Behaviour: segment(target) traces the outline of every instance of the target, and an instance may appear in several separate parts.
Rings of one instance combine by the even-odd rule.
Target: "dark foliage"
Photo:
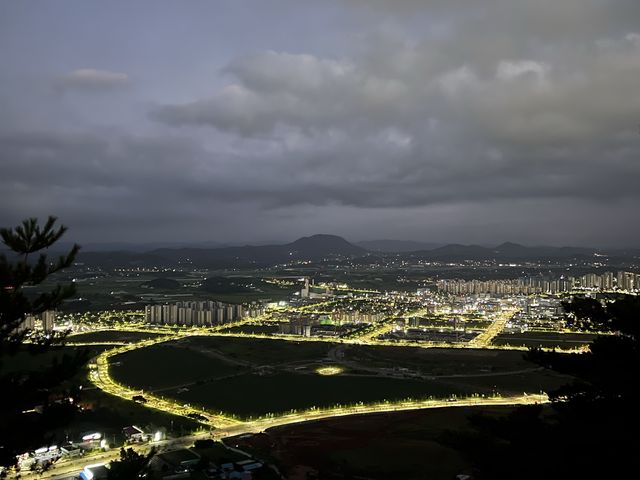
[[[156,278],[144,283],[143,286],[144,286],[156,289],[174,290],[180,288],[181,284],[177,281],[173,279],[169,278]]]
[[[31,295],[25,293],[24,287],[39,285],[51,275],[71,265],[80,248],[76,245],[65,255],[51,261],[43,251],[59,240],[66,230],[65,226],[55,227],[56,217],[49,217],[42,227],[34,217],[11,229],[5,228],[0,229],[0,236],[10,252],[0,255],[0,393],[0,465],[9,466],[15,463],[17,454],[43,446],[49,441],[48,432],[68,423],[76,409],[73,399],[77,399],[77,391],[65,382],[77,373],[86,360],[84,355],[63,354],[59,347],[66,334],[52,333],[42,334],[23,327],[26,317],[54,309],[76,292],[73,285],[59,285],[50,290]],[[39,370],[15,368],[16,355],[26,353],[34,357],[50,359]]]
[[[220,294],[227,293],[239,293],[252,292],[253,290],[245,285],[237,279],[231,279],[224,277],[211,277],[204,280],[201,289],[210,293],[216,293]],[[248,279],[244,279],[246,282],[251,281]]]
[[[640,422],[635,395],[639,384],[640,352],[638,342],[638,327],[640,320],[640,298],[633,296],[625,296],[611,302],[603,304],[591,298],[576,298],[564,304],[570,322],[586,330],[611,334],[599,336],[586,352],[578,354],[563,354],[532,349],[525,357],[543,366],[572,376],[574,380],[556,391],[550,393],[551,407],[521,407],[505,418],[498,419],[481,416],[471,418],[477,432],[472,435],[450,435],[448,441],[468,454],[477,468],[476,479],[512,479],[621,478],[631,475],[638,470],[637,441],[635,437]]]
[[[194,443],[194,448],[197,449],[202,449],[215,447],[216,443],[214,440],[210,439],[203,439],[201,440],[196,440]]]
[[[140,474],[145,470],[150,460],[155,454],[155,449],[151,449],[149,453],[145,454],[141,454],[135,451],[131,448],[126,449],[122,448],[120,451],[120,459],[111,462],[109,466],[108,480],[132,480],[140,478]]]

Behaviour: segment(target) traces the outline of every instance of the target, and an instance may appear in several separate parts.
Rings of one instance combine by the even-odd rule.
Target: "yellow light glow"
[[[335,375],[339,374],[343,372],[343,368],[342,367],[332,366],[329,366],[325,367],[320,367],[315,370],[318,374],[327,376],[330,375]]]

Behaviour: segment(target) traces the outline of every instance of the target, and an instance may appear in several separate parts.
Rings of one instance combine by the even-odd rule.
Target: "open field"
[[[95,345],[97,346],[56,346],[42,353],[30,353],[27,346],[14,354],[0,357],[3,367],[3,373],[9,373],[17,371],[38,371],[49,367],[55,362],[60,362],[66,356],[85,355],[87,359],[93,357],[111,347]]]
[[[261,458],[267,458],[275,463],[287,478],[306,478],[305,472],[315,473],[320,478],[414,479],[449,480],[461,473],[469,472],[470,463],[444,439],[447,432],[468,431],[470,427],[468,420],[469,416],[479,412],[492,416],[502,416],[511,411],[513,407],[478,407],[473,409],[465,408],[447,408],[386,414],[375,414],[324,420],[316,422],[268,429],[263,433],[248,437],[228,439],[228,443],[248,451]]]
[[[495,338],[492,343],[494,345],[503,345],[533,347],[558,348],[567,349],[578,348],[587,345],[593,341],[597,335],[593,334],[579,333],[541,332],[525,332],[521,333],[502,333]]]
[[[411,369],[423,374],[433,376],[444,375],[486,373],[522,370],[534,366],[523,359],[523,352],[517,351],[477,349],[460,349],[405,347],[396,347],[360,345],[349,345],[344,351],[344,359],[369,366],[385,368],[395,367]]]
[[[130,308],[139,308],[145,304],[157,302],[215,300],[232,303],[240,303],[266,299],[277,301],[287,299],[294,288],[283,288],[263,281],[260,275],[254,276],[250,273],[240,279],[255,286],[250,289],[238,288],[238,291],[208,292],[200,287],[206,277],[222,275],[220,272],[199,272],[179,271],[172,272],[107,273],[103,272],[91,278],[79,278],[75,283],[77,290],[77,297],[83,297],[83,302],[67,302],[63,307],[63,311],[76,311]],[[177,282],[175,288],[152,287],[148,284],[159,278],[168,278]],[[52,282],[42,284],[43,289],[54,286]]]
[[[117,381],[133,387],[150,390],[203,381],[245,372],[252,366],[319,360],[325,357],[332,345],[324,342],[301,342],[248,338],[210,337],[190,337],[178,341],[168,342],[130,351],[112,358],[110,371]]]
[[[239,365],[223,361],[218,358],[212,358],[199,351],[188,348],[181,342],[173,342],[169,343],[163,343],[144,348],[133,350],[124,354],[114,357],[111,363],[110,371],[116,380],[122,383],[142,389],[149,390],[184,384],[237,373],[247,369]]]
[[[199,298],[206,300],[214,300],[229,303],[243,303],[254,302],[264,300],[277,301],[284,300],[288,300],[290,296],[290,292],[282,290],[280,291],[244,292],[232,293],[210,293],[205,296],[201,294]]]
[[[159,333],[119,330],[102,330],[104,331],[99,331],[75,334],[68,336],[66,341],[73,343],[78,343],[121,342],[129,342],[131,343],[152,338],[155,338],[163,334]]]
[[[518,372],[508,375],[479,376],[457,377],[448,381],[457,387],[472,391],[487,393],[497,392],[503,395],[518,395],[524,392],[530,393],[549,392],[554,390],[565,384],[570,382],[572,378],[549,370],[540,369],[538,370],[523,372]],[[439,379],[444,382],[446,379]]]
[[[269,324],[248,324],[235,326],[220,330],[220,333],[245,334],[266,334],[264,335],[280,333],[279,332],[280,329],[278,323],[273,323]]]
[[[359,403],[381,402],[385,400],[394,401],[410,398],[445,397],[453,394],[466,395],[473,393],[473,389],[466,391],[455,386],[434,381],[419,381],[407,379],[396,379],[384,377],[339,375],[333,376],[310,375],[291,373],[278,373],[271,375],[260,375],[248,374],[195,386],[188,391],[179,393],[175,390],[165,392],[180,402],[213,410],[230,412],[243,418],[262,416],[269,413],[287,412],[293,409],[300,410],[315,407],[322,408]]]
[[[453,396],[536,393],[553,389],[567,382],[567,378],[545,371],[522,359],[522,352],[490,350],[432,349],[401,347],[350,345],[336,343],[211,336],[207,337],[191,337],[125,352],[112,358],[111,374],[119,382],[136,389],[144,389],[198,409],[227,412],[242,418],[254,417],[316,407],[324,408],[361,402],[367,403],[407,399],[446,398]],[[315,371],[321,364],[343,367],[334,375],[320,375]]]
[[[202,337],[191,337],[181,341],[197,349],[214,350],[232,359],[259,365],[318,360],[325,357],[334,344],[326,342],[318,342],[253,338],[204,336]]]

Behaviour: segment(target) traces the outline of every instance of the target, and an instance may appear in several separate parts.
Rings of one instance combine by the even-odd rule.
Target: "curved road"
[[[423,409],[486,406],[511,406],[532,404],[547,403],[549,398],[545,395],[524,395],[515,397],[501,397],[462,399],[455,401],[432,400],[424,401],[410,401],[394,403],[383,403],[375,405],[365,405],[345,408],[311,411],[268,419],[264,419],[248,422],[239,422],[235,425],[217,429],[211,432],[205,432],[140,446],[132,445],[131,447],[140,452],[147,452],[152,446],[162,450],[186,447],[192,445],[195,440],[211,438],[218,440],[231,436],[249,433],[259,433],[269,428],[337,417],[344,416],[403,411]],[[119,458],[119,448],[110,451],[71,460],[66,460],[56,463],[54,468],[41,474],[26,472],[21,475],[23,479],[37,478],[42,479],[60,480],[79,473],[86,465],[96,463],[106,463]]]
[[[146,451],[153,446],[162,449],[177,448],[191,445],[197,439],[212,438],[219,439],[240,434],[260,432],[268,428],[341,416],[366,414],[435,408],[498,405],[521,405],[549,402],[546,394],[527,395],[508,397],[473,398],[453,400],[435,400],[384,402],[376,404],[324,409],[311,409],[303,412],[245,422],[209,412],[196,412],[186,405],[180,405],[175,402],[160,398],[149,392],[145,392],[146,406],[177,415],[188,416],[195,413],[202,415],[202,422],[215,429],[211,432],[205,432],[155,443],[151,445],[133,446],[136,450]],[[113,356],[130,350],[199,334],[195,332],[181,332],[120,346],[106,351],[96,357],[89,379],[99,388],[108,393],[131,401],[133,396],[142,393],[117,383],[109,376],[109,359]],[[119,457],[119,449],[76,459],[59,461],[52,470],[39,474],[23,473],[22,478],[38,478],[61,479],[77,473],[86,465],[93,463],[106,463]],[[523,373],[536,370],[536,368],[509,372],[449,375],[433,377],[425,376],[425,379],[504,375]],[[340,350],[347,345],[340,345],[331,350],[329,357],[344,364]],[[506,314],[491,327],[488,337],[501,328],[502,322],[506,321]],[[380,374],[380,369],[370,369]],[[348,343],[361,343],[356,340]],[[215,352],[217,357],[221,352]]]

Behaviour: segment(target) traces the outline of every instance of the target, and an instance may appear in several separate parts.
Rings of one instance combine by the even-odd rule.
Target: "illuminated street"
[[[329,350],[328,358],[336,364],[318,366],[314,373],[326,377],[345,374],[346,367],[370,376],[402,379],[408,374],[407,370],[369,366],[345,359],[345,350],[351,346],[383,346],[387,348],[423,348],[524,350],[523,346],[497,345],[493,343],[520,311],[511,301],[501,302],[481,320],[482,328],[469,342],[446,342],[392,338],[387,336],[398,330],[401,320],[407,324],[417,318],[448,318],[453,315],[467,315],[465,308],[483,308],[476,305],[450,306],[446,304],[423,304],[421,298],[410,295],[386,296],[378,294],[371,297],[357,297],[338,300],[334,299],[312,302],[306,305],[273,305],[258,317],[248,317],[214,326],[147,324],[138,311],[128,311],[119,316],[111,311],[93,315],[101,321],[81,321],[67,340],[69,346],[112,346],[89,363],[89,381],[106,393],[148,408],[191,419],[202,424],[203,432],[154,443],[157,448],[163,449],[189,446],[197,439],[211,438],[220,439],[230,436],[260,432],[272,427],[343,416],[435,408],[498,405],[521,405],[548,402],[544,393],[514,396],[484,395],[475,394],[467,398],[453,396],[439,399],[384,401],[323,408],[313,407],[301,410],[268,414],[253,420],[240,420],[228,412],[218,412],[205,408],[193,408],[190,404],[161,396],[164,391],[193,388],[198,382],[187,382],[162,388],[136,389],[115,381],[110,372],[110,361],[119,354],[155,345],[197,337],[246,338],[279,341],[325,343],[336,345]],[[276,332],[267,334],[239,330],[256,325],[282,324],[300,316],[325,317],[365,308],[385,313],[372,322],[345,337],[295,335]],[[57,462],[54,469],[43,474],[39,478],[64,478],[77,473],[87,463],[108,462],[117,458],[120,452],[113,450],[74,460],[63,459]],[[441,374],[411,372],[411,378],[423,381],[530,374],[539,371],[540,366],[512,371]],[[140,340],[119,340],[111,335],[115,332],[140,334]],[[219,357],[225,361],[256,368],[250,364],[227,357]],[[135,445],[135,449],[147,452],[149,445]],[[36,474],[26,473],[22,478],[29,478]],[[147,333],[151,338],[142,338]]]
[[[389,412],[395,412],[424,409],[470,407],[481,406],[510,406],[540,404],[548,402],[548,398],[545,394],[510,397],[476,398],[448,400],[434,400],[415,402],[408,401],[392,403],[388,402],[370,405],[366,405],[335,409],[314,410],[272,418],[261,419],[249,422],[239,422],[212,430],[143,445],[130,445],[131,448],[140,452],[146,452],[152,447],[162,450],[172,449],[191,446],[195,440],[210,438],[220,440],[226,437],[252,433],[259,433],[269,428],[342,416],[371,414]],[[56,463],[53,469],[42,473],[26,472],[21,474],[21,478],[40,478],[53,479],[67,475],[77,474],[89,463],[105,463],[119,458],[119,449],[114,449],[107,452],[102,452],[74,460],[62,460]]]
[[[497,335],[502,332],[507,322],[512,318],[516,311],[515,309],[513,310],[508,310],[504,312],[493,321],[489,327],[469,342],[469,347],[486,348]]]
[[[415,401],[353,406],[319,410],[315,408],[291,415],[279,416],[273,419],[250,422],[241,422],[228,415],[201,409],[195,410],[187,404],[181,404],[176,401],[161,397],[157,394],[147,391],[133,389],[120,384],[111,377],[109,370],[109,361],[113,356],[136,349],[198,335],[219,335],[215,329],[189,329],[181,332],[121,346],[103,352],[90,364],[91,368],[89,378],[101,390],[129,401],[137,398],[143,406],[194,419],[211,427],[223,429],[235,426],[246,429],[259,428],[262,423],[275,424],[279,422],[301,421],[305,419],[348,414],[411,408],[420,408],[447,405],[448,400]],[[503,328],[504,324],[512,315],[511,311],[505,312],[492,323],[483,341],[487,342]],[[354,344],[359,345],[365,344],[371,345],[388,343],[374,340],[377,335],[375,332],[364,337],[341,341],[342,345]],[[329,341],[329,339],[310,338],[290,336],[266,337],[266,338],[296,341],[304,340],[311,341]],[[317,372],[324,375],[340,373],[340,368],[325,367]],[[473,404],[499,401],[495,399],[472,398],[463,401]],[[539,401],[540,397],[528,396],[508,401]],[[329,353],[337,362],[342,360],[336,356],[342,354],[333,348]],[[368,369],[376,375],[383,374],[381,369]],[[380,328],[386,329],[387,325],[383,322]],[[238,337],[251,337],[251,335],[238,335]],[[242,324],[247,321],[241,321],[236,324]],[[234,337],[226,333],[225,337]],[[480,347],[477,342],[473,347]],[[395,347],[402,346],[394,343]]]

